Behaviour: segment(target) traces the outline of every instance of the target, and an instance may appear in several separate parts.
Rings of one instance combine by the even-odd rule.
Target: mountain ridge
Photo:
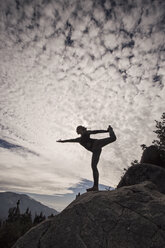
[[[11,208],[16,207],[17,201],[20,200],[20,212],[23,213],[25,212],[28,207],[32,214],[32,218],[36,217],[35,216],[35,214],[40,214],[41,211],[46,217],[47,217],[52,214],[56,215],[57,213],[58,215],[58,211],[45,205],[29,196],[25,194],[19,194],[14,192],[8,191],[6,192],[0,192],[0,219],[3,220],[7,219],[8,215],[8,211],[10,207]]]

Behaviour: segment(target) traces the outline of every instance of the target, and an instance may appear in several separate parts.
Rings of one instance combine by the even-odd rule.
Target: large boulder
[[[165,169],[160,167],[156,165],[151,164],[147,164],[143,163],[144,164],[136,164],[128,168],[128,169],[120,181],[117,187],[118,188],[125,186],[128,186],[138,184],[143,182],[147,180],[148,181],[150,181],[156,185],[158,190],[163,193],[165,193]]]
[[[165,170],[165,151],[158,148],[157,146],[152,145],[148,147],[144,150],[144,151],[142,155],[140,163],[145,163],[157,165],[163,167]]]
[[[165,195],[161,193],[157,190],[157,186],[151,182],[146,181],[141,183],[134,185],[119,188],[113,191],[88,192],[80,196],[67,207],[63,212],[51,219],[46,221],[32,229],[16,242],[13,248],[165,248]]]

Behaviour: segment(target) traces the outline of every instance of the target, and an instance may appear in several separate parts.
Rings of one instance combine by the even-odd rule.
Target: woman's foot
[[[109,131],[113,129],[111,126],[112,125],[109,125],[107,131]]]
[[[98,186],[93,186],[92,188],[88,188],[87,191],[87,192],[92,191],[98,191]]]

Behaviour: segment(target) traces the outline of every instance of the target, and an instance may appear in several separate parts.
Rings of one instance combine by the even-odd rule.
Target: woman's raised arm
[[[77,138],[75,139],[62,140],[57,140],[56,142],[64,143],[69,142],[79,142],[80,140],[80,138]]]

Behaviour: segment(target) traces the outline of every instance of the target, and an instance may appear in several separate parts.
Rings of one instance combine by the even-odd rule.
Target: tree
[[[56,216],[53,214],[52,214],[48,216],[48,219],[50,219]]]
[[[143,151],[148,147],[144,144],[142,144],[141,147]]]
[[[22,214],[20,220],[21,229],[21,233],[22,235],[29,230],[32,226],[32,218],[31,211],[29,211],[29,208],[27,208],[25,213]]]
[[[20,211],[19,204],[20,206],[20,200],[17,201],[17,206],[13,208],[10,208],[8,212],[8,219],[2,223],[4,224],[0,226],[0,247],[3,248],[11,248],[17,240],[20,237],[32,227],[32,218],[31,213],[27,207],[27,209],[25,213],[21,214]]]
[[[17,201],[17,206],[9,209],[8,213],[8,217],[7,222],[14,222],[19,219],[20,219],[20,210],[19,206],[20,204],[20,200]]]
[[[157,139],[152,141],[152,144],[158,148],[161,160],[162,161],[164,161],[163,164],[165,161],[165,113],[163,113],[161,117],[161,121],[159,121],[155,120],[156,124],[156,130],[152,131],[157,134]],[[131,162],[131,165],[134,165],[139,163],[138,160],[135,160]],[[141,147],[143,151],[148,147],[144,144],[142,144]]]
[[[157,134],[157,139],[152,142],[153,144],[159,148],[159,150],[164,150],[165,152],[165,112],[164,112],[161,117],[161,121],[159,121],[155,120],[156,124],[156,128],[158,128],[153,132]]]
[[[38,224],[46,219],[45,214],[44,216],[42,212],[41,211],[39,215],[35,214],[35,219],[34,217],[33,225],[37,225]]]

